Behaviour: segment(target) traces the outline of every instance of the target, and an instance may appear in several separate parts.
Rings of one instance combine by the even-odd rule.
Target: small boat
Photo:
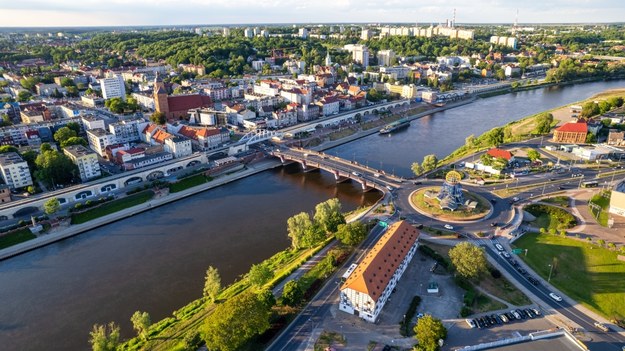
[[[398,130],[409,126],[411,121],[407,120],[399,120],[394,122],[393,122],[383,127],[379,132],[381,134],[387,134]]]

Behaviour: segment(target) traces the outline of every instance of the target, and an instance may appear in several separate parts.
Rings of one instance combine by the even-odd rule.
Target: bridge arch
[[[105,185],[100,188],[100,193],[104,193],[109,192],[116,189],[117,187],[117,185],[112,183],[110,184]]]
[[[157,170],[148,174],[146,177],[147,180],[153,180],[157,179],[165,177],[164,176],[164,172],[159,170]]]
[[[171,173],[179,171],[183,169],[182,165],[177,167],[171,168],[167,170],[167,173]]]
[[[201,162],[197,160],[194,160],[190,162],[186,165],[186,168],[192,167],[197,165],[201,163]]]
[[[94,196],[93,192],[90,190],[86,190],[75,194],[75,196],[74,196],[76,200],[86,199],[86,198]]]
[[[16,211],[13,215],[14,218],[17,218],[26,216],[30,215],[39,211],[39,208],[35,206],[25,206]]]
[[[139,176],[135,176],[135,177],[128,178],[124,183],[125,187],[126,186],[143,182],[143,178]]]

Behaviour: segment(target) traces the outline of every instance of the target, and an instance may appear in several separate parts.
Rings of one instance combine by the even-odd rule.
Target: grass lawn
[[[485,273],[480,279],[478,286],[487,292],[504,300],[511,304],[518,306],[528,305],[532,302],[526,296],[504,277],[495,278],[489,273]],[[505,308],[505,306],[499,302],[491,299],[487,296],[483,295],[478,292],[475,299],[474,304],[472,308],[475,313],[485,312]],[[444,257],[449,260],[448,252],[453,247],[429,243],[425,244]],[[494,268],[488,263],[489,269]]]
[[[478,202],[477,208],[473,210],[466,208],[460,208],[455,211],[451,211],[440,209],[438,200],[434,198],[425,198],[425,192],[431,190],[438,193],[441,187],[428,187],[426,188],[422,188],[411,195],[410,200],[411,203],[422,210],[436,216],[440,220],[445,220],[446,218],[453,219],[469,220],[473,219],[482,218],[490,209],[490,205],[488,201],[480,196],[464,191],[465,200],[470,200]]]
[[[535,228],[544,228],[547,230],[557,230],[555,231],[570,229],[576,225],[576,220],[574,216],[565,210],[555,206],[540,204],[530,204],[523,209],[537,218],[534,221],[530,222]]]
[[[589,209],[593,216],[601,226],[607,227],[607,223],[609,218],[608,209],[610,201],[610,192],[602,192],[604,193],[599,193],[595,195],[591,198],[590,202],[600,206],[602,210],[600,212],[598,216],[597,215],[598,210],[595,209],[589,206]]]
[[[203,174],[198,174],[185,178],[175,183],[170,184],[169,187],[171,193],[179,192],[187,189],[192,187],[200,185],[212,180],[212,178],[208,177]]]
[[[130,207],[144,203],[151,199],[154,194],[151,190],[148,190],[105,203],[99,206],[80,213],[73,214],[71,220],[71,224],[80,224],[112,213],[117,212]]]
[[[554,196],[556,197],[551,197],[544,199],[540,200],[543,202],[550,203],[558,206],[565,207],[569,207],[569,204],[570,198],[566,196]]]
[[[622,285],[625,280],[625,262],[617,260],[617,253],[579,240],[544,234],[531,234],[527,233],[513,244],[517,247],[529,250],[527,256],[519,256],[544,278],[548,278],[550,269],[549,264],[554,264],[555,268],[552,273],[551,283],[572,298],[610,319],[625,319],[625,290]]]
[[[0,236],[0,249],[6,248],[35,238],[37,237],[33,234],[32,234],[28,228],[26,228],[4,235]]]

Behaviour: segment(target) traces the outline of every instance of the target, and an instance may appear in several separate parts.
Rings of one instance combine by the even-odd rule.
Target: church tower
[[[327,52],[327,54],[325,60],[325,66],[330,66],[332,63],[331,58],[329,53],[329,49]]]
[[[168,94],[164,84],[161,78],[157,72],[154,84],[154,95],[155,107],[156,111],[160,112],[164,114],[168,117],[169,110],[168,101]]]

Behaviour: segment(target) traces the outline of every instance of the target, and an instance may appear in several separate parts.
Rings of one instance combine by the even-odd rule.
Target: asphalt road
[[[487,253],[491,257],[513,277],[516,281],[542,300],[542,302],[549,306],[586,330],[587,334],[593,339],[584,343],[593,351],[621,351],[621,347],[625,346],[625,341],[619,334],[612,332],[601,332],[593,325],[595,321],[590,318],[570,304],[564,298],[561,302],[556,301],[549,296],[550,291],[545,286],[541,285],[535,286],[530,283],[525,276],[520,273],[512,266],[508,260],[500,256],[490,245],[482,245],[485,249]],[[541,279],[538,275],[534,274],[533,277]],[[518,260],[514,254],[511,259]],[[531,271],[528,276],[532,275]]]
[[[331,308],[338,295],[338,290],[340,286],[338,278],[338,273],[335,273],[320,290],[310,303],[283,331],[272,343],[267,349],[270,351],[293,351],[305,348],[316,326],[322,320],[328,316]],[[356,254],[358,258],[351,260],[347,260],[343,267],[348,266],[353,262],[359,261],[366,252],[376,243],[380,236],[384,233],[385,229],[380,226],[375,226],[365,240]],[[337,272],[343,271],[340,268]]]

